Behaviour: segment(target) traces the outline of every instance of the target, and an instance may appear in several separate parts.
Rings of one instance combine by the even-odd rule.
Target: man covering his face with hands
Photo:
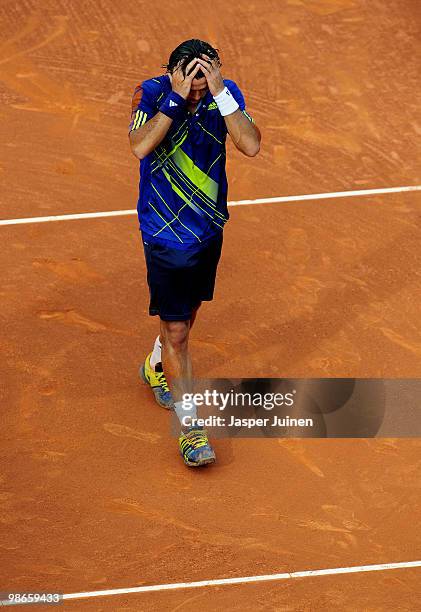
[[[136,87],[133,97],[129,139],[132,152],[140,161],[140,175],[138,213],[147,269],[147,277],[150,295],[149,314],[160,316],[160,331],[153,348],[140,369],[141,376],[151,387],[158,403],[163,407],[175,410],[181,422],[179,449],[186,465],[199,466],[215,462],[215,455],[204,429],[188,426],[183,420],[190,423],[197,412],[194,406],[186,415],[182,400],[183,394],[192,392],[192,367],[188,347],[189,334],[202,301],[212,301],[217,268],[222,248],[223,228],[229,217],[227,206],[227,179],[225,169],[226,152],[225,143],[228,133],[238,150],[251,158],[259,152],[261,135],[252,118],[246,111],[244,98],[237,84],[221,75],[221,64],[217,50],[204,41],[193,39],[182,43],[170,55],[166,74],[145,80]]]

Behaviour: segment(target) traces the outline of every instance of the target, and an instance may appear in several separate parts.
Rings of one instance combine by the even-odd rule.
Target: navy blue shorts
[[[200,249],[195,245],[182,250],[152,243],[143,238],[143,244],[147,270],[147,279],[150,295],[149,315],[159,315],[163,321],[182,321],[190,319],[193,311],[199,306],[202,301],[209,301],[213,299],[214,288],[217,268],[221,253],[223,240],[223,232],[210,240]]]

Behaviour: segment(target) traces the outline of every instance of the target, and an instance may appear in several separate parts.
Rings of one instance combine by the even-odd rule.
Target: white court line
[[[356,566],[303,571],[288,573],[283,573],[210,580],[180,583],[175,583],[155,585],[87,592],[73,593],[61,595],[63,600],[78,599],[93,597],[135,593],[151,592],[192,588],[259,582],[284,580],[298,578],[316,577],[320,576],[345,574],[391,570],[407,568],[421,567],[421,560],[416,561],[381,564]],[[11,605],[7,600],[1,600],[0,606]]]
[[[284,580],[298,578],[316,577],[320,576],[380,571],[408,568],[421,567],[421,560],[416,561],[380,564],[345,567],[284,573],[209,580],[193,582],[164,584],[97,591],[66,594],[62,596],[63,600],[78,599],[84,598],[125,594],[151,592],[192,588],[259,582]],[[0,601],[0,606],[5,605],[6,601]]]
[[[407,186],[388,188],[368,189],[364,190],[322,193],[291,196],[286,196],[235,201],[228,202],[229,207],[237,206],[274,203],[336,198],[351,197],[358,197],[368,195],[386,194],[393,193],[417,191],[421,191],[421,184],[414,186]],[[138,212],[134,208],[127,210],[107,211],[101,212],[72,214],[67,214],[51,216],[35,217],[0,220],[0,226],[60,221],[121,216],[134,215]]]

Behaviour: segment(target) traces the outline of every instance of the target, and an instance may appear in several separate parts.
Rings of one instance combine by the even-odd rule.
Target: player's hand
[[[186,100],[190,92],[192,82],[195,76],[201,67],[196,58],[186,65],[186,73],[184,77],[180,64],[173,70],[172,74],[169,75],[173,91],[180,95]]]
[[[209,90],[212,96],[216,96],[223,91],[225,87],[222,76],[220,70],[220,64],[217,58],[213,59],[206,55],[202,54],[203,59],[199,58],[197,60],[206,78],[208,84]]]

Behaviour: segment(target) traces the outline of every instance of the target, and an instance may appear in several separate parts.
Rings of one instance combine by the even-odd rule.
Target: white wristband
[[[216,96],[214,96],[214,99],[222,116],[225,116],[234,113],[239,107],[238,103],[235,100],[231,93],[226,86],[223,91]]]

